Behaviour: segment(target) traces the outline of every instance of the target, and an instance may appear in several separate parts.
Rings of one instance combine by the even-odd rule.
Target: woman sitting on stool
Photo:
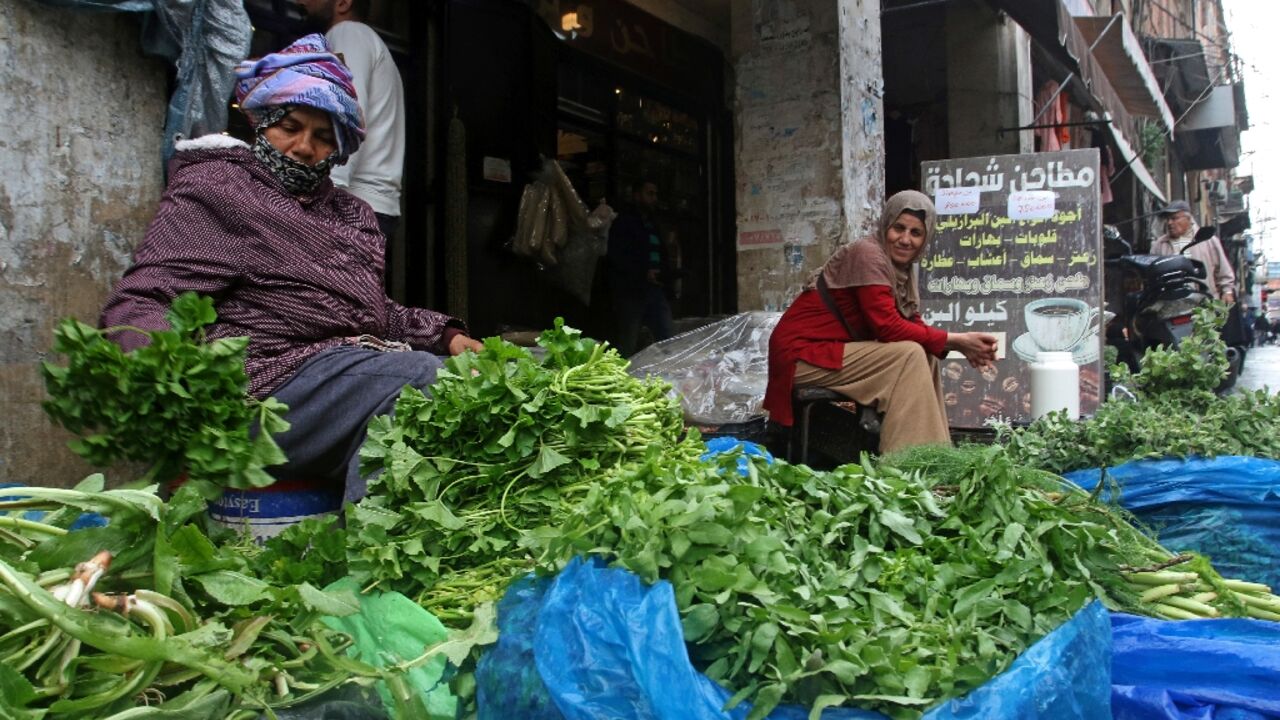
[[[859,404],[873,406],[884,415],[879,448],[882,453],[922,444],[951,444],[938,371],[938,359],[953,350],[962,353],[975,368],[983,368],[996,361],[997,337],[979,332],[951,333],[926,325],[919,314],[918,261],[935,229],[935,208],[927,196],[915,191],[904,191],[891,196],[884,208],[877,233],[837,249],[783,315],[771,336],[769,346],[769,376],[764,405],[774,423],[792,426],[792,394],[795,387],[817,386],[831,389]]]

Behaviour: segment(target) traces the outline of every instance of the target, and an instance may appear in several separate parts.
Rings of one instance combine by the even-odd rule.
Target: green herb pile
[[[642,458],[654,445],[678,454],[698,451],[679,442],[684,432],[680,406],[665,382],[635,379],[626,373],[627,363],[615,350],[588,339],[559,320],[537,340],[545,355],[539,362],[526,350],[492,338],[482,351],[449,358],[430,390],[431,398],[410,387],[403,390],[392,416],[374,419],[361,452],[363,470],[381,472],[370,481],[368,496],[348,513],[349,569],[365,584],[406,593],[445,621],[463,619],[484,602],[498,599],[509,581],[533,566],[520,545],[528,530],[552,523],[582,497],[607,469]]]
[[[1067,418],[1064,413],[1052,413],[1023,428],[997,425],[997,439],[1017,462],[1060,473],[1086,468],[1115,466],[1132,460],[1171,457],[1239,455],[1280,459],[1280,397],[1261,391],[1237,390],[1226,397],[1215,394],[1227,368],[1225,349],[1218,330],[1226,313],[1220,304],[1195,309],[1193,333],[1175,349],[1152,349],[1143,356],[1139,373],[1131,374],[1123,364],[1110,368],[1115,382],[1129,389],[1137,399],[1110,399],[1103,403],[1093,417],[1078,421]]]
[[[323,591],[309,584],[281,584],[268,581],[235,545],[216,545],[192,521],[206,506],[193,487],[184,487],[167,503],[148,490],[105,490],[99,474],[71,490],[27,487],[5,489],[13,497],[0,501],[0,688],[8,718],[128,717],[255,718],[265,711],[302,704],[346,682],[397,681],[399,669],[381,670],[343,656],[351,639],[324,626],[321,615],[344,616],[359,610],[355,594]],[[110,524],[68,532],[83,511],[105,515]]]
[[[754,461],[745,477],[736,472],[737,456],[727,455],[719,465],[652,455],[645,463],[621,469],[594,487],[548,542],[543,567],[552,571],[578,554],[600,554],[651,582],[661,578],[672,582],[692,660],[710,677],[736,693],[731,702],[753,701],[750,718],[762,718],[780,702],[797,702],[814,708],[851,704],[907,719],[948,697],[964,694],[1007,667],[1019,654],[1097,596],[1112,606],[1151,612],[1129,570],[1173,557],[1091,496],[1053,475],[1018,468],[999,447],[931,450],[820,472],[802,466]]]
[[[750,457],[743,475],[736,452],[702,462],[703,443],[684,432],[680,405],[664,382],[630,377],[624,358],[559,322],[539,339],[540,357],[496,339],[447,361],[429,395],[406,387],[391,416],[373,419],[360,455],[370,494],[347,511],[345,529],[331,519],[305,521],[260,547],[212,542],[191,520],[205,508],[194,482],[165,504],[146,491],[105,491],[97,478],[74,490],[17,489],[27,500],[0,501],[0,687],[27,718],[129,713],[140,698],[186,717],[248,717],[305,701],[339,685],[388,682],[402,718],[418,717],[400,672],[432,653],[445,653],[458,669],[453,688],[465,703],[474,698],[470,663],[495,636],[493,605],[511,581],[532,570],[555,572],[576,555],[599,555],[649,581],[671,581],[691,656],[698,668],[751,704],[753,720],[786,701],[822,708],[850,704],[906,718],[984,683],[1094,597],[1114,608],[1167,617],[1280,616],[1280,601],[1264,586],[1221,578],[1203,557],[1170,554],[1125,515],[1053,473],[1153,454],[1237,452],[1280,457],[1280,441],[1269,430],[1280,404],[1260,394],[1218,398],[1210,391],[1221,371],[1210,314],[1199,313],[1194,337],[1175,353],[1149,353],[1142,374],[1123,378],[1140,398],[1136,403],[1109,402],[1087,423],[1050,417],[1024,430],[1000,429],[1007,447],[922,448],[825,472]],[[243,338],[205,343],[201,329],[214,318],[210,301],[184,295],[169,314],[173,330],[151,334],[152,345],[124,355],[100,331],[70,322],[60,328],[57,349],[71,357],[67,369],[47,366],[51,416],[85,437],[76,450],[97,463],[123,458],[154,462],[154,478],[188,471],[193,479],[234,486],[267,484],[264,467],[282,460],[268,432],[251,441],[246,429],[256,419],[270,432],[283,427],[277,403],[255,404],[244,397]],[[363,587],[404,592],[455,630],[416,661],[382,670],[344,657],[350,638],[325,628],[319,617],[356,612],[356,596],[317,590],[351,574]],[[108,527],[67,532],[85,509],[111,516]],[[33,509],[49,512],[37,520],[12,514]],[[1183,434],[1173,425],[1194,410]]]
[[[1120,576],[1105,572],[1101,577],[1109,594],[1099,596],[1111,609],[1168,619],[1190,619],[1224,617],[1247,617],[1280,621],[1280,601],[1266,585],[1222,577],[1206,557],[1190,552],[1174,554],[1156,542],[1153,533],[1119,505],[1101,503],[1098,496],[1108,485],[1113,497],[1117,494],[1115,485],[1102,483],[1089,494],[1054,474],[1025,466],[1014,466],[1022,487],[1059,488],[1050,493],[1051,498],[1084,514],[1093,522],[1109,524],[1114,531],[1113,557]],[[980,468],[975,462],[989,451],[975,446],[967,446],[956,449],[923,447],[906,450],[883,461],[901,469],[917,471],[933,478],[962,477]],[[1220,532],[1231,533],[1233,528],[1225,525]]]
[[[274,482],[263,468],[283,463],[286,458],[270,436],[289,428],[281,416],[286,406],[272,399],[257,401],[247,395],[248,382],[244,367],[245,336],[206,341],[203,328],[216,320],[212,299],[187,292],[175,299],[167,315],[171,329],[154,332],[122,327],[99,330],[72,319],[64,320],[55,331],[54,351],[68,356],[67,367],[44,363],[42,369],[50,398],[43,405],[52,420],[80,436],[70,444],[71,449],[95,466],[106,466],[121,459],[152,464],[144,482],[169,482],[185,472],[191,481],[235,488],[262,487]],[[149,336],[149,344],[126,354],[109,336],[120,331],[137,331]],[[264,431],[254,437],[249,430],[256,421]],[[206,484],[207,497],[214,491]]]

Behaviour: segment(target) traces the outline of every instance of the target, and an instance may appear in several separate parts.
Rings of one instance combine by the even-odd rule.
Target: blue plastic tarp
[[[1113,617],[1112,711],[1116,720],[1250,720],[1280,717],[1280,623],[1241,619],[1164,621],[1116,613]]]
[[[721,709],[731,693],[694,669],[687,654],[672,586],[664,581],[646,586],[634,573],[577,558],[554,578],[527,578],[514,585],[498,606],[500,639],[479,661],[476,673],[479,720],[518,717],[530,720],[742,720],[750,710],[746,703],[726,712]],[[1014,719],[1034,717],[1075,718],[1107,717],[1110,700],[1110,634],[1108,614],[1095,602],[1020,656],[1009,669],[966,697],[949,701],[925,714],[931,720],[970,718]],[[824,710],[822,717],[827,720],[882,718],[878,713],[846,708]],[[801,720],[809,715],[807,707],[779,707],[768,716],[773,720]]]
[[[1191,550],[1207,556],[1222,575],[1280,587],[1280,462],[1258,458],[1226,456],[1209,459],[1173,460],[1131,462],[1108,470],[1108,478],[1120,485],[1119,503],[1154,531],[1161,544],[1173,551]],[[1072,472],[1065,476],[1090,491],[1097,485],[1100,472],[1096,469]],[[1103,499],[1110,499],[1110,489],[1104,486]]]

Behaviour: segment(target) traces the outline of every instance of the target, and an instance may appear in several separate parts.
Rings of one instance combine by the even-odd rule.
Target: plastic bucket
[[[321,517],[335,513],[340,509],[343,497],[341,488],[318,488],[308,481],[280,481],[266,488],[238,490],[226,489],[220,499],[208,503],[208,516],[213,523],[250,534],[259,543],[278,534],[288,527],[309,518]]]

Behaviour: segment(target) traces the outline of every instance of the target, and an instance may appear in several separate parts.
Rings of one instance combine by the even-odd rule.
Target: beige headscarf
[[[912,190],[905,190],[891,196],[884,206],[877,235],[865,237],[840,248],[811,279],[807,287],[814,287],[819,273],[823,276],[828,287],[833,289],[873,285],[886,285],[893,288],[898,310],[904,318],[910,318],[918,312],[920,302],[917,259],[924,253],[933,237],[936,223],[936,212],[932,202],[925,194]],[[902,213],[909,210],[924,212],[925,241],[907,268],[898,268],[891,260],[887,248],[887,230]]]

